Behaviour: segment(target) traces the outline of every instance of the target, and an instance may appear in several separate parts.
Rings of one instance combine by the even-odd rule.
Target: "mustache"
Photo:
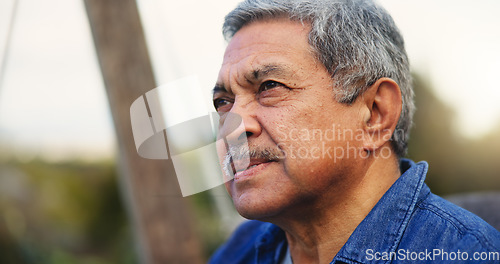
[[[261,147],[252,147],[252,148],[245,144],[246,145],[233,146],[229,146],[222,163],[224,172],[229,176],[234,176],[235,170],[233,166],[233,161],[243,160],[248,159],[257,159],[271,161],[278,161],[284,158],[285,156],[281,149],[277,148]]]

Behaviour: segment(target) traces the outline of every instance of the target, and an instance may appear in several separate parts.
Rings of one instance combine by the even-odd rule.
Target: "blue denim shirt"
[[[476,263],[500,263],[500,233],[481,219],[473,214],[431,193],[424,181],[428,166],[426,162],[415,163],[409,160],[402,160],[401,167],[402,175],[384,195],[362,222],[358,226],[341,249],[330,263]],[[280,264],[286,252],[287,246],[285,232],[275,225],[258,221],[249,221],[244,223],[236,230],[232,236],[212,257],[209,262],[218,264],[229,263],[255,263],[262,264],[273,263]]]

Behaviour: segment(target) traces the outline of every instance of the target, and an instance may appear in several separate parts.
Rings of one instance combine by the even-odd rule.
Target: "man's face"
[[[352,176],[357,169],[355,162],[360,144],[355,138],[357,129],[361,127],[362,120],[358,104],[349,105],[341,104],[336,101],[331,78],[324,66],[314,57],[308,42],[309,26],[287,20],[275,20],[263,22],[253,22],[237,32],[227,47],[214,94],[214,103],[222,118],[229,113],[240,115],[245,127],[230,136],[247,136],[250,153],[250,167],[245,170],[237,169],[233,180],[227,182],[226,187],[239,213],[245,217],[257,219],[268,219],[305,212],[306,208],[328,206],[334,196],[340,196],[356,179]],[[226,124],[222,121],[220,138],[228,135],[223,135]],[[220,159],[224,160],[225,150],[219,150]]]

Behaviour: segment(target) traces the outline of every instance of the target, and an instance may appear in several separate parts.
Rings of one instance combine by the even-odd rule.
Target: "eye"
[[[261,92],[272,89],[278,87],[286,87],[283,84],[275,81],[264,81],[259,88],[260,93]]]
[[[228,99],[224,98],[217,98],[213,100],[213,102],[214,106],[217,111],[222,111],[222,108],[231,104],[232,104],[232,101]]]

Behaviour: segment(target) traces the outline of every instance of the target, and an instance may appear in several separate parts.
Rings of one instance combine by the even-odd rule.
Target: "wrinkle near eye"
[[[286,87],[283,84],[276,81],[266,81],[262,83],[259,88],[259,92],[266,91],[274,88],[281,87]]]
[[[290,105],[294,102],[300,101],[300,94],[297,92],[301,91],[296,89],[291,89],[283,85],[278,85],[277,87],[259,92],[257,95],[257,99],[260,105],[268,107],[278,107]]]

